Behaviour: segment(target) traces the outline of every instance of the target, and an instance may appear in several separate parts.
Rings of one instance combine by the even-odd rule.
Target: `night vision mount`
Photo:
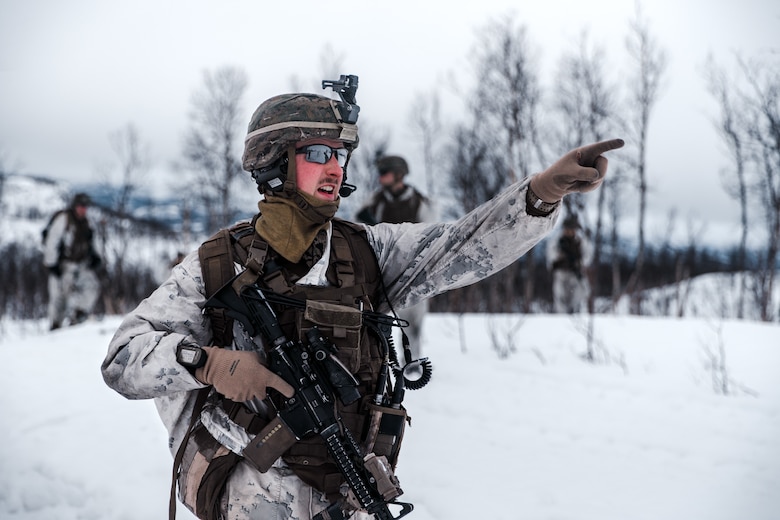
[[[322,89],[330,88],[340,96],[341,102],[337,103],[337,107],[344,123],[353,124],[357,123],[360,108],[356,103],[355,95],[358,88],[358,76],[354,75],[340,75],[339,80],[322,80]]]
[[[340,75],[339,80],[322,80],[322,89],[330,88],[340,96],[342,102],[337,102],[336,106],[340,114],[343,123],[350,124],[356,124],[358,119],[360,108],[356,102],[356,92],[358,88],[358,75]],[[339,191],[339,195],[345,198],[351,195],[358,188],[354,185],[346,182],[346,171],[343,183]]]

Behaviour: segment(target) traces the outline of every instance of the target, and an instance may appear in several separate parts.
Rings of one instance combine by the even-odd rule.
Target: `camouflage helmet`
[[[91,199],[88,194],[81,192],[74,194],[71,203],[71,207],[84,206],[86,207],[91,205]]]
[[[578,217],[575,215],[570,215],[565,218],[563,222],[563,229],[570,229],[574,230],[581,229],[581,225],[580,225]]]
[[[243,168],[250,172],[267,168],[283,155],[289,146],[303,140],[322,138],[342,141],[350,152],[358,146],[357,125],[343,122],[335,100],[315,94],[296,93],[275,96],[262,103],[255,111],[248,126],[243,157]]]
[[[376,160],[376,165],[379,175],[382,175],[386,173],[391,172],[398,176],[402,177],[406,176],[409,172],[408,164],[405,159],[399,156],[383,156]]]

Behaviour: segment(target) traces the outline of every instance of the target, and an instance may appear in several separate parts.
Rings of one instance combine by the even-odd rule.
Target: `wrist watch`
[[[176,359],[180,364],[189,369],[196,369],[204,366],[207,360],[207,353],[203,348],[193,345],[180,344],[177,348]]]
[[[530,184],[529,183],[526,193],[526,212],[532,216],[546,216],[553,212],[560,204],[560,200],[553,203],[549,203],[545,202],[532,191]]]

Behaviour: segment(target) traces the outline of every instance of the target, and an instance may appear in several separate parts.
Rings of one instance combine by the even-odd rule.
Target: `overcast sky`
[[[420,152],[409,131],[409,107],[416,95],[437,89],[451,93],[454,86],[469,90],[470,85],[453,85],[452,77],[468,82],[469,54],[486,22],[510,13],[527,26],[530,43],[537,49],[544,87],[551,87],[560,53],[576,49],[579,33],[587,28],[592,40],[605,47],[611,73],[622,74],[626,33],[635,8],[632,1],[545,0],[537,2],[483,0],[462,5],[441,0],[330,3],[301,0],[290,2],[239,0],[204,1],[0,0],[0,150],[5,163],[22,171],[78,181],[96,180],[99,166],[112,158],[107,134],[133,122],[150,149],[157,179],[167,176],[169,165],[180,153],[192,92],[202,85],[203,71],[229,65],[245,69],[250,81],[245,99],[246,121],[258,103],[275,94],[290,91],[297,76],[310,91],[322,71],[321,55],[326,47],[341,57],[345,72],[361,77],[358,95],[362,119],[392,131],[391,151],[408,156],[419,185]],[[769,0],[648,0],[642,5],[653,34],[668,53],[669,63],[661,96],[650,121],[648,176],[653,187],[649,204],[659,232],[670,208],[676,208],[683,229],[686,221],[709,222],[705,234],[737,233],[737,207],[724,195],[718,171],[728,164],[710,120],[717,115],[716,105],[706,91],[701,69],[709,51],[722,63],[730,63],[733,50],[749,56],[780,46],[780,3]]]

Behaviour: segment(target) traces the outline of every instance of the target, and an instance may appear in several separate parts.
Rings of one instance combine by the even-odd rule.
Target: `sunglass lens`
[[[319,164],[326,164],[335,152],[338,164],[343,168],[347,162],[348,152],[345,148],[339,148],[335,149],[325,145],[317,144],[315,145],[309,145],[298,150],[298,153],[304,153],[306,161]]]
[[[345,148],[341,148],[339,149],[335,149],[334,151],[336,155],[338,164],[343,168],[346,164],[348,156],[348,152]]]
[[[330,148],[323,145],[314,145],[306,147],[306,160],[310,162],[321,164],[326,164],[329,160],[331,156]]]

